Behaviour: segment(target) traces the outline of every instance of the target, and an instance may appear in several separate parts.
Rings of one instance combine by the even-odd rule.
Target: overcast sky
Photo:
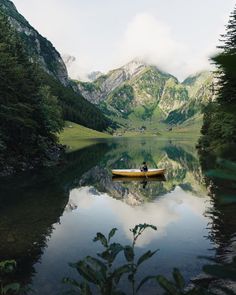
[[[232,0],[12,0],[20,13],[44,36],[49,39],[61,54],[69,54],[75,56],[77,61],[73,69],[73,75],[79,74],[82,78],[88,72],[95,70],[106,71],[122,65],[136,57],[156,65],[176,76],[181,80],[190,74],[209,68],[208,57],[214,53],[220,34],[224,32],[224,27],[227,23],[229,15],[236,2]]]

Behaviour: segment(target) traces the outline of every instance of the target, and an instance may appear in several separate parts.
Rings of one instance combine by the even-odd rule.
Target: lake
[[[179,268],[186,281],[199,276],[204,265],[209,264],[209,259],[224,255],[224,251],[230,244],[235,233],[236,221],[234,215],[235,203],[229,202],[218,204],[211,191],[213,185],[205,176],[202,170],[194,142],[190,140],[162,140],[154,138],[119,138],[104,140],[67,155],[65,160],[59,166],[34,173],[26,173],[13,178],[5,178],[0,181],[0,240],[0,260],[15,259],[19,265],[13,280],[33,289],[27,293],[48,295],[61,294],[67,288],[61,282],[64,277],[78,278],[76,271],[69,266],[69,262],[76,262],[88,255],[96,256],[97,252],[101,251],[101,245],[92,241],[98,231],[106,234],[115,226],[118,230],[113,240],[124,245],[132,243],[132,236],[129,229],[140,223],[147,223],[157,226],[157,231],[147,229],[138,240],[135,254],[140,255],[148,250],[160,249],[151,259],[142,264],[137,276],[138,281],[147,275],[162,274],[169,278],[174,267]],[[147,161],[149,167],[166,169],[165,178],[128,181],[120,179],[112,179],[111,169],[128,168],[138,168],[143,161]],[[156,283],[150,281],[141,290],[140,294],[155,294],[161,292]],[[121,282],[122,289],[131,295],[131,289],[125,277]],[[125,262],[123,254],[118,254],[116,262],[116,267]]]

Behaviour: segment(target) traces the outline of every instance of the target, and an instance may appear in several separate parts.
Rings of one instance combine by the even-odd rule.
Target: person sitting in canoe
[[[143,172],[147,172],[148,170],[147,163],[145,162],[143,162],[141,167],[140,168],[141,171]]]

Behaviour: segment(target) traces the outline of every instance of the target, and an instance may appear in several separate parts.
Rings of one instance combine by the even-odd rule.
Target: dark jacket
[[[141,171],[145,172],[149,171],[148,170],[147,164],[143,164],[140,168]]]

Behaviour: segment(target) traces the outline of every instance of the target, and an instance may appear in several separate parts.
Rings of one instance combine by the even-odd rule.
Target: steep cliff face
[[[92,83],[86,82],[77,82],[78,88],[87,100],[99,106],[101,110],[109,116],[116,116],[124,118],[130,118],[130,114],[138,119],[144,120],[156,118],[158,113],[158,118],[168,123],[174,124],[181,123],[197,113],[201,111],[202,106],[206,104],[212,96],[212,86],[213,78],[211,74],[207,72],[200,73],[195,76],[188,77],[182,84],[173,76],[158,69],[157,67],[146,64],[138,60],[135,60],[120,68],[111,71],[106,75],[101,76]]]
[[[167,116],[172,111],[183,107],[189,99],[188,91],[187,90],[183,85],[179,83],[177,79],[173,78],[169,78],[166,82],[160,99],[159,106]]]
[[[43,69],[58,80],[64,85],[68,85],[69,83],[67,71],[66,67],[59,53],[48,40],[40,35],[17,10],[15,6],[11,1],[7,0],[0,0],[0,11],[7,15],[9,20],[11,24],[17,31],[24,42],[29,55],[33,60],[38,62]]]
[[[209,101],[215,99],[213,88],[213,83],[214,81],[212,73],[205,71],[189,77],[183,81],[182,85],[186,90],[188,94],[188,98],[184,104],[184,105],[178,108],[171,111],[166,118],[166,122],[173,124],[181,123],[190,118],[194,116],[198,115],[202,113],[202,109],[207,105]]]
[[[213,74],[207,71],[205,71],[194,75],[190,76],[184,80],[182,84],[185,86],[188,91],[189,95],[189,96],[192,100],[204,103],[207,103],[211,97],[214,99],[213,90]]]

